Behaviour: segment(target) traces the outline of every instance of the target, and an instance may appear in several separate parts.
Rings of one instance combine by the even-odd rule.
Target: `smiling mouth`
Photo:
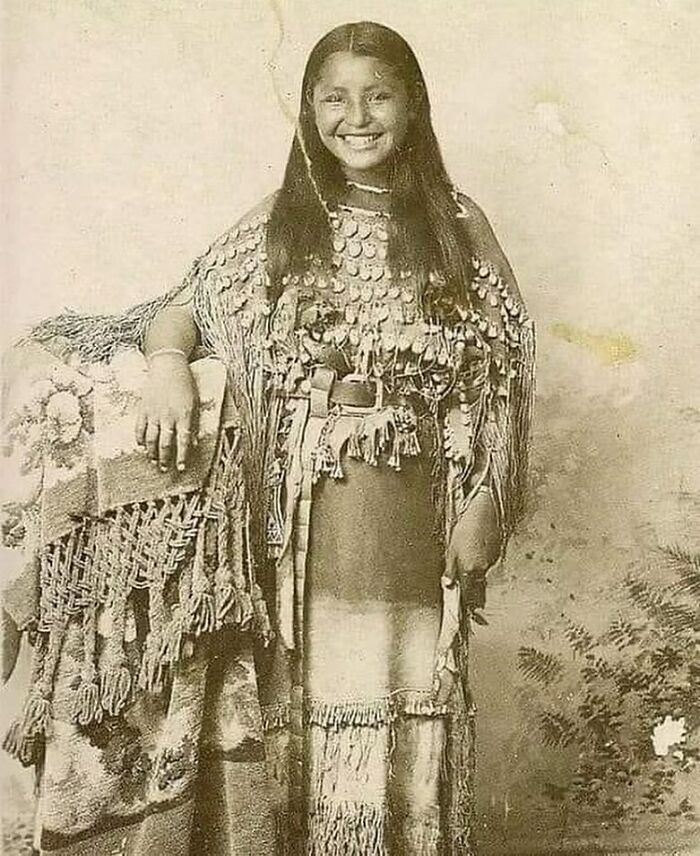
[[[380,133],[374,134],[340,134],[336,136],[351,149],[359,151],[372,148],[379,138],[384,135]]]

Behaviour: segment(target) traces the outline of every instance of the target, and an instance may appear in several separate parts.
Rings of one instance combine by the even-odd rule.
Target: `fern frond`
[[[617,649],[621,651],[635,644],[643,636],[643,630],[622,616],[617,616],[611,623],[603,638],[604,642],[614,645]]]
[[[567,626],[564,631],[564,635],[574,651],[579,654],[584,654],[590,650],[595,643],[592,635],[583,625],[577,624],[569,620]]]
[[[531,647],[521,647],[518,652],[518,669],[528,678],[542,684],[544,686],[548,686],[561,678],[563,666],[556,656]]]
[[[692,553],[677,546],[668,546],[660,548],[669,566],[679,578],[673,588],[680,593],[689,595],[700,600],[700,554]]]
[[[664,602],[656,611],[662,626],[673,634],[678,634],[682,635],[698,629],[698,623],[700,619],[700,615],[698,611],[686,606],[679,605],[667,602]]]
[[[663,594],[659,590],[654,588],[647,582],[630,576],[625,579],[625,583],[630,599],[634,605],[648,613],[658,609],[664,602]]]
[[[594,683],[598,681],[603,681],[614,677],[615,671],[609,662],[603,658],[588,655],[586,664],[581,669],[581,675],[586,683]]]
[[[653,588],[649,583],[633,578],[627,578],[626,583],[629,596],[633,604],[645,612],[662,631],[672,634],[685,634],[698,630],[700,615],[697,610],[687,605],[674,602],[668,599],[669,589]]]
[[[544,744],[551,747],[564,748],[570,745],[576,741],[578,736],[578,731],[573,721],[561,713],[549,711],[545,711],[540,714],[539,725],[541,737]]]

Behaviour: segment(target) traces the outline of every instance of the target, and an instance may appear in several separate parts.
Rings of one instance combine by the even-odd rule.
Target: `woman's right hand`
[[[190,448],[196,444],[199,400],[195,382],[186,357],[180,354],[155,354],[149,362],[148,376],[143,390],[140,410],[136,426],[136,443],[145,448],[150,460],[165,472],[174,463],[178,471],[184,471]]]

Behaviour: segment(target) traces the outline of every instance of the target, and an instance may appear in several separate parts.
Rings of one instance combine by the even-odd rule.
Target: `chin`
[[[345,158],[341,160],[341,166],[360,172],[370,172],[381,168],[387,161],[387,157],[375,158],[361,158]]]
[[[372,152],[349,154],[345,151],[341,154],[335,150],[334,154],[344,168],[360,172],[370,172],[382,168],[387,162],[391,152]]]

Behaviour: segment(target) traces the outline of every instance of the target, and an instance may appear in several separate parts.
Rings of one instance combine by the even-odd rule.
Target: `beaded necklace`
[[[377,194],[388,194],[391,192],[391,188],[372,185],[361,183],[350,179],[346,179],[346,184],[351,187],[361,191]]]
[[[370,209],[355,205],[352,205],[344,203],[339,203],[337,207],[341,210],[351,213],[355,212],[374,217],[379,217],[390,218],[390,212],[377,209]]]

